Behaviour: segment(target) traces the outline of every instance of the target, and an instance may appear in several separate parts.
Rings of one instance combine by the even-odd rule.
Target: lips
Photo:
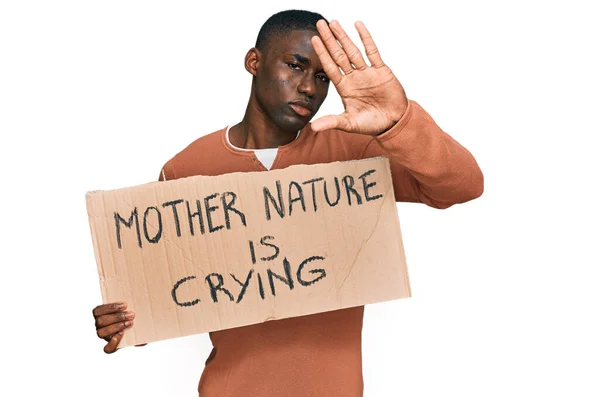
[[[295,101],[289,103],[291,108],[299,115],[305,117],[311,115],[312,111],[312,106],[309,102],[301,101]]]

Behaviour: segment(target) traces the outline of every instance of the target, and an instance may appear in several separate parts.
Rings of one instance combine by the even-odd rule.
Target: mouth
[[[294,112],[300,116],[305,117],[310,116],[312,113],[312,106],[309,102],[299,101],[295,101],[293,102],[289,102],[289,106],[291,107]]]

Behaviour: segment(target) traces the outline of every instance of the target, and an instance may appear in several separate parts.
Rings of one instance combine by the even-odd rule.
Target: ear
[[[263,56],[261,52],[257,48],[253,47],[247,53],[245,57],[245,68],[248,72],[254,76],[256,76],[259,67]]]

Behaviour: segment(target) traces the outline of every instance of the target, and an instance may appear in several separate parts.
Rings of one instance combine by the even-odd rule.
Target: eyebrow
[[[292,54],[298,61],[309,65],[311,64],[310,59],[307,58],[299,54]]]

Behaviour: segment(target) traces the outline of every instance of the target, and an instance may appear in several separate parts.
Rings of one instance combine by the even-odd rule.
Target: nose
[[[301,93],[305,94],[307,96],[312,98],[315,94],[316,90],[316,86],[315,79],[311,74],[307,73],[305,73],[299,85],[298,86],[298,91]]]

